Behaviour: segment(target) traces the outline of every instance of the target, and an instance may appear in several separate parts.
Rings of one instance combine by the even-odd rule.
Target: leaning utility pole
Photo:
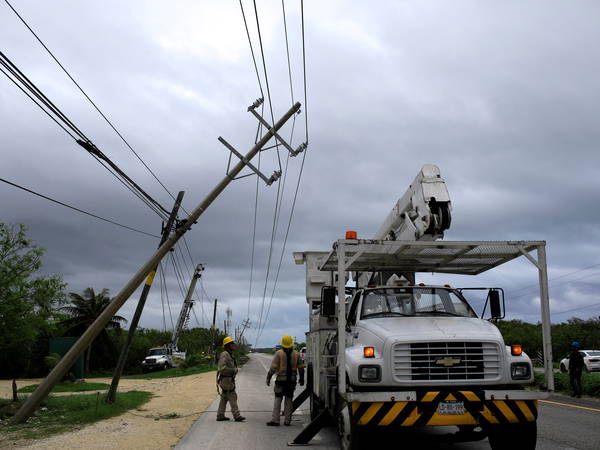
[[[136,330],[144,308],[147,297],[154,280],[158,265],[156,265],[147,277],[137,306],[129,328],[125,344],[122,348],[116,367],[113,374],[113,378],[111,384],[106,400],[107,403],[114,403],[118,386]],[[171,213],[168,219],[166,226],[163,226],[161,240],[158,248],[166,241],[176,221],[177,215],[184,195],[184,191],[180,191],[177,197]]]
[[[159,248],[151,257],[134,275],[78,340],[62,358],[46,378],[26,400],[10,421],[11,424],[21,423],[29,418],[54,387],[62,378],[72,366],[81,353],[87,348],[152,270],[191,227],[212,203],[247,165],[260,176],[260,172],[249,163],[256,155],[287,121],[294,114],[299,110],[301,105],[297,102],[285,113],[281,119],[270,128],[262,138],[258,140],[245,156],[241,156],[236,150],[235,154],[240,156],[240,160],[196,207],[185,221],[176,227],[174,234],[162,244]],[[253,103],[249,110],[253,109],[263,101]],[[273,175],[268,181],[273,180]]]

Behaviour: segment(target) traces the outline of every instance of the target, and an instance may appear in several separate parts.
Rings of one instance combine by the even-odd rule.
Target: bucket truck
[[[183,303],[173,335],[170,343],[160,347],[150,348],[148,354],[142,362],[142,371],[145,373],[152,370],[163,370],[177,366],[177,359],[186,359],[186,353],[178,351],[178,342],[182,332],[186,328],[189,321],[190,312],[193,305],[193,301],[192,297],[197,281],[201,276],[205,266],[198,264],[195,269],[186,297]]]
[[[479,316],[465,298],[469,291],[444,284],[418,284],[415,275],[420,273],[477,275],[523,255],[537,267],[539,274],[545,369],[548,391],[553,390],[552,363],[546,265],[544,241],[439,241],[451,223],[451,201],[437,166],[426,164],[386,218],[372,240],[361,239],[353,232],[334,242],[332,251],[309,251],[294,253],[295,263],[306,265],[306,296],[309,313],[309,330],[307,337],[308,387],[295,402],[296,406],[306,398],[310,398],[311,422],[290,444],[304,445],[327,423],[336,422],[343,449],[356,449],[381,429],[402,432],[408,428],[431,426],[456,426],[459,430],[447,438],[457,441],[479,440],[488,437],[492,449],[508,448],[533,449],[536,443],[537,400],[548,394],[524,389],[534,380],[531,360],[518,342],[505,342],[495,323],[504,316],[504,294],[501,288],[485,288],[487,297],[483,313]],[[347,286],[351,273],[354,286]],[[537,250],[537,259],[529,253]]]

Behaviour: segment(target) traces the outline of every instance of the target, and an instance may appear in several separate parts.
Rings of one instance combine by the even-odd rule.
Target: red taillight
[[[365,358],[374,358],[375,356],[375,354],[374,347],[364,347],[363,353]]]
[[[518,345],[511,345],[511,354],[514,356],[520,356],[522,353],[522,346],[517,344]]]

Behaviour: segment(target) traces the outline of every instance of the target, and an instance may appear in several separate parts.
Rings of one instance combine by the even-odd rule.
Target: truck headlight
[[[381,370],[380,366],[376,365],[361,365],[358,370],[359,380],[362,382],[379,382],[381,379]]]
[[[517,380],[522,380],[529,379],[531,375],[531,367],[529,363],[518,363],[511,363],[511,375],[512,379]]]

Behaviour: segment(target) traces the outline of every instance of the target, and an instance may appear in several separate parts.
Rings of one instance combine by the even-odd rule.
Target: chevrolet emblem
[[[436,360],[435,363],[437,365],[442,365],[446,367],[450,367],[461,363],[462,360],[458,358],[454,358],[447,356],[448,357],[441,358]]]

